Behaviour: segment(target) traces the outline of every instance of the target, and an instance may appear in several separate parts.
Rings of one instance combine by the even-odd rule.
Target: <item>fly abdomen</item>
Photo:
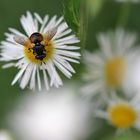
[[[34,47],[33,46],[33,51],[36,56],[35,55],[36,59],[43,60],[46,56],[46,55],[45,51],[46,53],[45,46],[39,43],[36,43]]]

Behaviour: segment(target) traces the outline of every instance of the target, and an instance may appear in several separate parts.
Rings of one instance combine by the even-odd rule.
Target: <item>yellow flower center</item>
[[[106,84],[111,87],[115,87],[115,88],[120,86],[124,78],[124,75],[126,71],[126,63],[123,57],[115,57],[113,58],[108,60],[106,64],[105,65],[105,76]]]
[[[108,109],[109,118],[112,124],[117,127],[120,128],[130,128],[134,123],[136,119],[136,114],[137,116],[136,112],[132,107],[125,103],[120,103],[115,105],[114,105]]]
[[[42,62],[46,62],[47,61],[53,56],[54,48],[53,44],[51,41],[46,45],[44,45],[45,57],[43,57],[42,61],[41,59],[37,59],[37,55],[34,51],[33,48],[36,46],[34,44],[28,43],[27,46],[24,47],[24,53],[28,60],[32,62],[33,63],[41,64]]]

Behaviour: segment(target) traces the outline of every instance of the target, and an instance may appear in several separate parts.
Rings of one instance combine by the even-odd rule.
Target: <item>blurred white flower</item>
[[[83,77],[84,81],[88,83],[82,88],[82,92],[86,95],[93,95],[98,93],[102,93],[103,97],[105,94],[103,93],[108,93],[113,92],[113,93],[118,89],[122,87],[126,78],[128,70],[129,64],[132,63],[134,58],[135,58],[135,54],[131,48],[135,46],[136,40],[137,38],[135,34],[132,34],[124,31],[124,30],[120,28],[115,31],[116,32],[101,33],[97,36],[98,42],[100,46],[101,50],[100,52],[88,53],[90,52],[85,52],[84,57],[84,62],[86,66],[86,72],[84,76]]]
[[[128,69],[128,73],[126,77],[127,77],[125,81],[124,87],[125,91],[124,93],[128,96],[130,97],[134,94],[140,91],[140,59],[139,55],[140,53],[140,49],[138,48],[134,51],[137,53],[135,53],[137,57],[135,57],[135,60],[130,64]]]
[[[58,90],[50,94],[45,95],[47,94],[45,92],[38,95],[36,94],[31,94],[24,100],[19,102],[17,110],[9,117],[11,128],[18,134],[20,139],[27,140],[76,140],[79,138],[83,138],[86,134],[88,125],[87,120],[88,122],[88,110],[86,105],[73,95],[72,90],[71,92],[69,88],[68,89],[62,90]],[[67,93],[71,93],[71,95],[69,94]]]
[[[29,84],[30,89],[34,89],[38,87],[39,90],[41,90],[41,85],[45,86],[47,90],[51,86],[59,87],[63,83],[57,71],[56,66],[66,77],[70,78],[75,71],[72,67],[69,62],[79,63],[78,59],[79,59],[81,53],[75,52],[80,48],[72,44],[79,43],[79,39],[73,34],[71,34],[72,30],[68,28],[67,23],[63,21],[63,16],[57,19],[56,15],[52,17],[49,22],[49,17],[47,14],[43,19],[35,12],[33,16],[30,12],[27,12],[27,15],[23,15],[20,20],[23,28],[26,33],[26,35],[13,28],[9,28],[11,33],[5,33],[6,37],[6,41],[2,41],[0,46],[1,50],[1,60],[9,63],[3,66],[4,68],[8,68],[13,66],[18,68],[19,70],[18,74],[15,77],[12,83],[13,86],[18,80],[22,89],[23,89]],[[41,75],[43,75],[43,80],[41,80]]]
[[[126,100],[118,98],[120,97],[114,96],[113,97],[113,98],[108,99],[108,104],[104,111],[103,109],[99,109],[94,112],[94,114],[96,117],[104,119],[108,121],[109,123],[110,124],[117,128],[118,131],[116,132],[121,133],[125,131],[123,130],[127,130],[131,128],[134,128],[140,131],[140,99],[140,95],[138,94],[131,99],[132,100]]]
[[[11,136],[8,132],[4,130],[0,130],[0,140],[13,140]]]

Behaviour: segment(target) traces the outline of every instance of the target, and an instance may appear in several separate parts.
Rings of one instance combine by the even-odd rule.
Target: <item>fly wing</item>
[[[57,31],[57,29],[59,28],[55,27],[51,29],[49,30],[48,30],[46,34],[47,34],[47,40],[49,41],[56,35]]]
[[[14,36],[13,38],[15,42],[24,46],[26,44],[27,40],[27,38],[22,36]]]

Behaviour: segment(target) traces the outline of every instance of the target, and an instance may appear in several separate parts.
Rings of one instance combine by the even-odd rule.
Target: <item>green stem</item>
[[[82,49],[80,50],[83,50],[85,48],[86,44],[88,30],[89,16],[88,8],[87,7],[84,2],[81,4],[80,14],[81,12],[80,17],[80,31],[79,32],[81,40]]]

